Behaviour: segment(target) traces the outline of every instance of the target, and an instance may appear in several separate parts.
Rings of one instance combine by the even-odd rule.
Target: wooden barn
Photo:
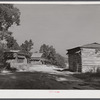
[[[10,51],[6,51],[5,50],[4,55],[5,62],[10,64],[10,67],[16,68],[17,66],[17,68],[21,66],[25,66],[24,65],[26,66],[27,65],[29,56],[27,54],[23,53],[18,50],[8,50]]]
[[[95,72],[100,69],[100,44],[96,43],[90,43],[92,44],[88,44],[74,48],[67,50],[68,60],[69,65],[69,69],[75,72],[84,72],[82,73],[89,72]]]
[[[43,53],[33,53],[31,57],[31,64],[36,64],[37,65],[41,64],[45,64],[49,62],[48,60],[42,57]]]
[[[42,60],[42,54],[44,53],[33,53],[31,57],[31,64],[42,64],[41,58]]]

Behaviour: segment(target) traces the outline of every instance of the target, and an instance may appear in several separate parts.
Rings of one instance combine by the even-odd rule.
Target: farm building
[[[22,53],[18,50],[8,50],[10,51],[6,51],[5,50],[4,55],[5,62],[10,64],[10,67],[17,68],[21,66],[25,66],[24,65],[26,66],[28,62],[29,56],[27,54],[23,53]]]
[[[31,57],[31,64],[46,64],[44,63],[48,62],[48,60],[42,57],[43,53],[33,53]]]
[[[84,72],[82,73],[87,72],[95,72],[100,69],[100,44],[96,43],[90,43],[92,44],[88,44],[74,48],[67,50],[68,52],[67,53],[68,57],[69,69],[75,72]]]

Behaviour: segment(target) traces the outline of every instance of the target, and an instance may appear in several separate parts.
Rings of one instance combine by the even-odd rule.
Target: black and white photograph
[[[10,89],[19,90],[56,90],[100,90],[100,4],[20,4],[12,3],[14,4],[6,3],[0,3],[0,90]],[[56,91],[54,92],[59,93],[61,91]],[[52,92],[54,91],[50,91],[48,92]]]

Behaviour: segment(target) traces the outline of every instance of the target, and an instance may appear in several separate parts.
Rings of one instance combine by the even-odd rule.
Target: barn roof
[[[42,57],[42,54],[44,53],[33,53],[31,57]]]
[[[95,42],[93,43],[92,43],[80,46],[73,48],[66,50],[69,51],[76,51],[81,49],[79,48],[95,48],[100,49],[100,44]]]
[[[87,44],[80,47],[84,48],[100,48],[100,44],[95,42],[96,43]]]
[[[17,53],[21,51],[19,50],[12,50],[8,49],[4,51],[6,52],[10,52]]]
[[[29,57],[29,54],[27,54],[19,50],[7,50],[3,52],[8,53],[18,53],[16,54],[21,55],[24,56]]]

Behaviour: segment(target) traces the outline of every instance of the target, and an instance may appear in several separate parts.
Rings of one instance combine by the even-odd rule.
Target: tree
[[[13,36],[8,36],[6,37],[7,45],[8,50],[9,49],[16,50],[20,50],[20,47],[16,40],[15,40]]]
[[[22,52],[26,53],[27,54],[31,54],[30,50],[31,51],[32,48],[33,50],[33,43],[31,39],[28,41],[29,40],[25,40],[24,44],[23,42],[22,45],[20,47]]]
[[[55,58],[56,52],[54,48],[52,47],[54,46],[49,46],[48,50],[48,54],[47,59],[50,60],[51,64],[55,65]]]
[[[8,37],[12,35],[12,32],[9,32],[8,30],[11,26],[15,24],[15,25],[19,25],[20,23],[20,12],[18,8],[17,10],[16,6],[15,8],[13,4],[0,4],[0,39],[1,41],[6,40],[7,40],[8,43],[7,44],[8,48],[11,48],[13,45],[14,49],[16,47],[18,47],[14,45],[16,44],[17,45],[17,43],[13,37],[10,37],[8,40]],[[3,59],[4,45],[3,47],[4,43],[0,42],[0,63]],[[13,41],[13,43],[10,42]]]
[[[65,67],[65,60],[64,59],[60,54],[56,53],[56,51],[54,47],[53,46],[49,46],[45,44],[43,44],[40,48],[39,52],[44,54],[43,55],[42,57],[48,60],[49,60],[52,65],[56,65],[60,67]]]
[[[9,30],[8,32],[9,27],[10,27],[14,24],[19,25],[20,23],[20,12],[18,8],[17,10],[16,6],[15,8],[13,4],[0,4],[0,39],[3,40],[6,35],[9,35]]]
[[[39,52],[44,54],[41,56],[44,58],[47,58],[49,54],[49,46],[45,44],[44,44],[42,45],[41,46]]]
[[[56,60],[55,64],[60,67],[64,67],[62,68],[66,67],[65,61],[64,57],[57,53],[55,58],[56,58],[55,62]]]
[[[52,65],[54,62],[54,60],[56,52],[54,48],[52,47],[54,46],[50,46],[48,45],[45,44],[41,45],[39,52],[44,54],[42,56],[42,57],[48,59],[50,62],[51,60]]]
[[[9,27],[12,27],[10,26],[14,24],[19,25],[20,21],[20,12],[18,8],[17,10],[16,6],[15,8],[13,4],[0,4],[0,31],[7,30],[8,30]]]

